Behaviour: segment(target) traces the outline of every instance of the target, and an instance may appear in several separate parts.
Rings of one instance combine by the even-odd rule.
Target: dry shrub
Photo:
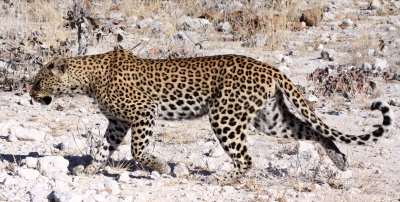
[[[315,71],[307,75],[307,79],[313,81],[316,87],[313,94],[325,96],[341,95],[347,98],[354,98],[358,94],[373,95],[371,96],[375,97],[379,94],[376,82],[374,78],[381,78],[386,82],[394,76],[391,72],[382,71],[378,68],[373,70],[365,68],[361,68],[341,66],[328,66],[330,67],[316,69]]]

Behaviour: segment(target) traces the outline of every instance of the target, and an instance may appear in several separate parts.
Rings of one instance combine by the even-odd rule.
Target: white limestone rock
[[[27,168],[18,168],[16,171],[17,175],[27,180],[36,180],[40,174],[39,171],[33,169]]]
[[[188,175],[189,173],[189,171],[187,167],[184,163],[180,162],[181,163],[176,164],[173,171],[174,173],[177,177],[182,176]]]
[[[209,153],[209,156],[214,157],[218,157],[224,155],[226,153],[223,148],[219,145],[216,145],[215,147],[211,149],[208,153]]]
[[[382,71],[387,71],[389,67],[389,66],[386,59],[382,59],[379,58],[375,59],[375,60],[372,65],[372,70],[375,70],[379,68]]]
[[[104,181],[104,185],[105,189],[109,189],[111,192],[111,193],[116,195],[120,193],[121,190],[120,190],[118,182],[117,183],[114,179],[110,178],[106,178]]]
[[[51,177],[53,173],[67,173],[68,171],[68,169],[69,161],[64,158],[60,156],[48,156],[40,158],[39,158],[38,162],[37,167],[40,173],[45,176]]]
[[[53,191],[50,197],[50,199],[52,199],[57,202],[79,202],[84,200],[84,196],[83,194],[68,190],[59,188]]]
[[[128,183],[131,179],[129,176],[129,172],[125,171],[123,172],[119,175],[118,180],[119,182],[123,182]]]

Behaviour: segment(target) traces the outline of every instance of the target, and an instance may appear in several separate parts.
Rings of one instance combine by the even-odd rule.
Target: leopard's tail
[[[309,107],[304,98],[293,84],[283,73],[278,70],[273,75],[277,83],[276,87],[286,94],[288,100],[294,105],[303,118],[307,119],[311,124],[313,128],[317,131],[323,136],[332,140],[349,144],[354,144],[363,145],[370,141],[376,142],[380,138],[386,135],[389,131],[389,130],[393,125],[393,116],[392,111],[387,103],[380,101],[373,102],[371,106],[371,110],[381,110],[383,117],[383,123],[375,130],[371,133],[359,136],[353,135],[344,134],[336,130],[329,127],[319,118],[315,114]]]

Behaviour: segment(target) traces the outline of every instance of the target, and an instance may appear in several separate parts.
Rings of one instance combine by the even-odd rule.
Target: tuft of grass
[[[124,159],[117,161],[111,160],[110,166],[113,171],[113,172],[120,173],[127,171],[132,169],[132,167],[131,163],[127,160],[125,159]]]
[[[8,173],[9,172],[14,175],[16,171],[16,167],[21,167],[21,159],[17,160],[13,154],[13,162],[9,162],[6,166],[5,169]]]

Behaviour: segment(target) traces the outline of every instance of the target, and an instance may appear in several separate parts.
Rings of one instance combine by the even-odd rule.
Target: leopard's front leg
[[[101,144],[93,158],[92,162],[85,168],[81,165],[74,168],[73,171],[74,174],[79,174],[84,173],[89,175],[94,174],[105,167],[108,159],[110,158],[113,153],[122,142],[130,127],[129,122],[121,120],[121,119],[106,115],[108,118],[109,123],[103,139]]]
[[[132,137],[131,148],[132,155],[135,160],[143,165],[148,167],[160,173],[169,174],[171,171],[171,169],[167,163],[167,162],[161,159],[146,151],[146,147],[149,145],[149,140],[153,133],[152,129],[156,115],[156,110],[157,106],[149,100],[145,106],[139,106],[137,109],[139,110],[131,117],[131,133]]]

